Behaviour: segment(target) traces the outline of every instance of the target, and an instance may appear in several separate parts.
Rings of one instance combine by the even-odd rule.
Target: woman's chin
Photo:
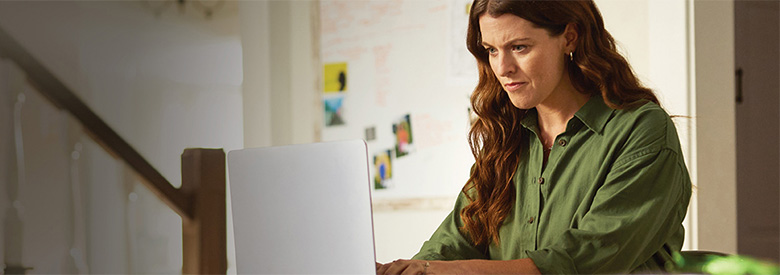
[[[523,110],[534,108],[536,104],[533,104],[529,101],[524,99],[514,98],[511,96],[510,95],[510,100],[513,105],[514,106],[519,109],[525,109]]]

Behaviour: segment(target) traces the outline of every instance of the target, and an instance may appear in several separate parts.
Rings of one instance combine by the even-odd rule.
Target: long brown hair
[[[509,13],[532,22],[537,27],[545,29],[552,36],[561,35],[568,24],[573,24],[578,36],[573,61],[567,62],[566,69],[574,87],[580,92],[590,94],[601,94],[606,104],[614,109],[630,108],[644,101],[659,102],[651,90],[642,86],[624,57],[617,52],[614,39],[605,29],[600,12],[592,0],[583,1],[475,0],[471,9],[467,37],[467,48],[478,59],[479,81],[471,97],[471,106],[478,118],[469,131],[469,144],[476,160],[468,181],[462,190],[470,202],[459,214],[464,224],[461,230],[468,235],[476,246],[499,244],[499,229],[515,203],[515,189],[512,178],[520,160],[522,129],[520,123],[526,112],[513,105],[492,71],[488,59],[488,54],[481,44],[480,17],[485,14],[495,17]],[[569,56],[560,56],[568,60]]]

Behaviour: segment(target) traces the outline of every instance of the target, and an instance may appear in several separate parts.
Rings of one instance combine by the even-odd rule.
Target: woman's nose
[[[502,76],[509,76],[513,74],[517,71],[517,64],[515,60],[511,54],[499,53],[498,60],[498,68],[497,75]]]

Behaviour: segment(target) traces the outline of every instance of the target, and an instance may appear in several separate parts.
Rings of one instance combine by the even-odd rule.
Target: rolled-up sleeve
[[[566,230],[557,242],[534,251],[526,251],[527,256],[532,259],[542,273],[622,273],[629,272],[646,262],[662,247],[672,234],[677,233],[684,218],[690,195],[690,183],[688,173],[681,156],[675,150],[659,147],[635,151],[616,160],[612,169],[605,181],[595,194],[591,208],[584,216],[577,227]]]

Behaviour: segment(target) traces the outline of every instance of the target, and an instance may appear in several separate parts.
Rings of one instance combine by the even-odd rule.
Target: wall
[[[154,8],[145,5],[161,2],[0,2],[0,26],[16,38],[133,146],[174,185],[180,185],[180,155],[185,147],[216,147],[228,150],[243,147],[241,92],[243,78],[242,55],[237,4],[230,1],[209,20],[188,7],[185,13],[178,13],[175,5],[155,16]],[[23,241],[23,264],[36,268],[31,273],[74,273],[77,264],[70,254],[72,247],[79,248],[91,273],[179,273],[181,268],[181,220],[142,186],[134,175],[95,144],[64,114],[54,109],[30,90],[26,90],[28,99],[23,117],[26,153],[27,185],[19,190],[21,202],[25,207]],[[22,87],[2,90],[4,97],[13,99],[27,85]],[[0,216],[10,207],[5,199],[0,207]],[[81,152],[77,161],[72,158],[73,151]],[[70,188],[78,188],[79,192],[71,192]]]

